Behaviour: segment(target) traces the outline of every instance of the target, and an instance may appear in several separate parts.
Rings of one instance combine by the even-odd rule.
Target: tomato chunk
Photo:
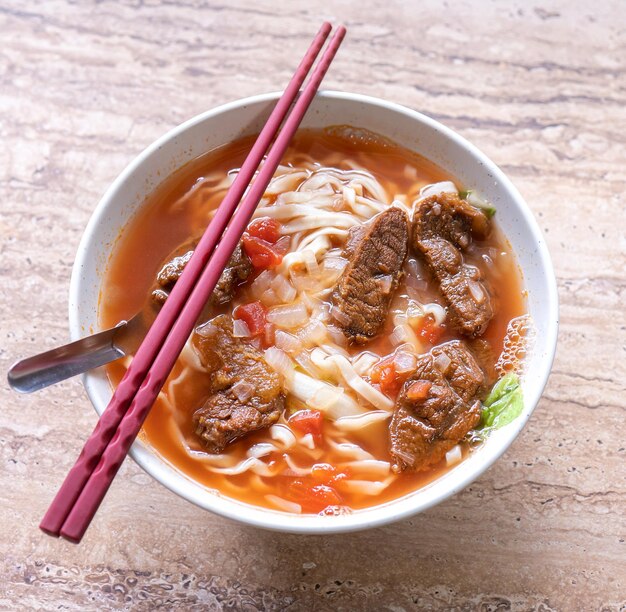
[[[385,371],[392,365],[393,361],[391,356],[387,356],[374,365],[370,373],[370,378],[371,382],[376,383],[380,383]]]
[[[311,469],[311,473],[310,478],[317,483],[329,485],[334,485],[339,482],[348,478],[347,472],[339,472],[336,468],[329,464],[319,463],[321,464],[315,464]]]
[[[250,303],[238,306],[233,313],[233,318],[243,320],[246,324],[252,335],[255,336],[265,333],[266,325],[266,318],[267,310],[260,301],[256,301]]]
[[[400,373],[396,371],[393,354],[382,359],[376,364],[372,368],[370,375],[371,382],[379,385],[381,391],[391,397],[395,397],[398,393],[403,384],[409,376],[410,372]]]
[[[247,228],[247,232],[250,236],[254,236],[272,244],[278,241],[281,235],[281,224],[276,220],[269,217],[261,217],[251,222]]]
[[[437,325],[436,321],[433,315],[429,313],[419,319],[413,326],[417,336],[427,341],[432,345],[436,344],[446,328],[442,325]]]
[[[304,435],[311,433],[314,437],[319,439],[321,437],[322,431],[323,418],[321,412],[307,409],[298,411],[291,416],[288,420],[289,425]]]
[[[288,251],[290,243],[289,235],[281,237],[281,224],[277,221],[269,217],[263,217],[253,221],[248,227],[242,238],[243,248],[255,268],[260,269],[265,269],[275,267],[281,263],[284,255]]]
[[[300,504],[305,512],[320,512],[329,506],[340,505],[342,501],[340,496],[335,489],[327,485],[321,484],[312,484],[302,479],[298,479],[291,482],[286,495],[290,500]]]
[[[258,269],[264,269],[276,267],[282,262],[283,255],[274,248],[272,244],[258,237],[244,234],[242,238],[243,247],[253,266]]]
[[[428,381],[417,381],[410,384],[406,392],[406,397],[410,400],[423,400],[427,398],[430,390],[432,386],[432,383]]]

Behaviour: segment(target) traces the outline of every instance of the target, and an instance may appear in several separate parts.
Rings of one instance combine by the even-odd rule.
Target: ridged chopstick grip
[[[80,541],[126,456],[159,392],[171,370],[233,251],[237,245],[301,121],[313,98],[345,35],[345,28],[339,27],[302,93],[299,97],[243,202],[233,217],[209,265],[203,272],[186,305],[173,327],[148,374],[137,393],[112,440],[102,455],[101,460],[83,489],[61,530],[61,535],[74,542]]]
[[[145,337],[125,375],[115,391],[111,400],[47,511],[40,524],[42,531],[58,537],[62,526],[85,484],[101,458],[102,454],[111,440],[136,393],[190,294],[213,252],[234,212],[296,96],[314,61],[318,55],[331,29],[330,23],[323,24],[287,87],[273,110],[214,217],[196,248],[192,257]]]

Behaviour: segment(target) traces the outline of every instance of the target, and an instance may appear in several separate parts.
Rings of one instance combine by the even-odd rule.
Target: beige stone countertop
[[[338,0],[334,1],[196,0],[93,2],[0,0],[0,597],[0,610],[494,610],[624,610],[626,606],[626,390],[626,4],[622,1],[452,1]],[[7,368],[16,359],[65,342],[68,336],[67,301],[72,261],[87,220],[107,186],[138,153],[167,130],[198,113],[226,101],[282,88],[323,17],[349,26],[347,38],[325,82],[325,87],[383,97],[429,114],[468,138],[505,170],[527,200],[547,238],[558,278],[561,324],[557,357],[546,391],[528,425],[506,454],[487,472],[458,495],[413,518],[382,528],[347,535],[306,537],[265,532],[208,514],[175,496],[127,460],[80,547],[47,537],[37,529],[38,522],[95,423],[95,414],[78,379],[26,397],[11,393],[4,379]]]

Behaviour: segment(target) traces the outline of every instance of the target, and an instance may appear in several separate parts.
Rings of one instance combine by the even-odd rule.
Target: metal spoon
[[[141,311],[128,321],[122,321],[114,327],[65,345],[17,362],[10,369],[7,375],[9,386],[20,393],[30,393],[123,357],[136,349],[147,331],[146,313]]]

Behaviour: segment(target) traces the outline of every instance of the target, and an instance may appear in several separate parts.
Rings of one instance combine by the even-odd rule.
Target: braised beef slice
[[[332,295],[333,307],[336,311],[334,317],[346,336],[352,341],[363,344],[379,332],[384,323],[391,300],[402,274],[402,267],[408,248],[408,219],[406,214],[398,208],[392,207],[378,215],[368,223],[352,228],[343,254],[349,261]]]
[[[478,365],[484,374],[485,378],[484,389],[491,388],[498,378],[495,366],[497,360],[497,356],[494,351],[489,342],[483,338],[477,338],[473,339],[468,339],[467,344]]]
[[[462,252],[470,245],[473,236],[479,239],[487,238],[490,229],[489,220],[482,212],[466,203],[454,194],[445,193],[434,195],[417,202],[414,211],[412,231],[412,244],[417,252],[421,253],[439,284],[443,297],[447,303],[451,321],[455,328],[466,336],[475,337],[482,335],[494,314],[492,301],[489,290],[477,267],[465,264]]]
[[[480,419],[481,403],[479,399],[485,391],[485,376],[471,353],[463,342],[456,340],[434,347],[429,353],[419,356],[416,371],[404,385],[398,398],[390,427],[391,447],[394,471],[423,471],[436,464],[444,458],[446,453],[460,441],[477,425]],[[412,384],[417,382],[431,384],[424,399],[410,399],[407,395]]]
[[[204,405],[195,411],[193,417],[196,432],[208,452],[219,453],[230,443],[252,432],[269,426],[276,422],[284,409],[285,399],[278,375],[267,365],[261,352],[241,338],[234,338],[232,334],[232,321],[227,315],[219,315],[193,333],[192,342],[202,362],[209,372],[211,393]],[[242,402],[232,389],[240,380],[252,385],[251,396]]]
[[[251,262],[239,244],[233,253],[226,267],[219,278],[210,300],[212,305],[219,305],[227,303],[232,300],[237,285],[248,278],[252,271]],[[156,285],[152,292],[152,300],[158,304],[163,304],[189,261],[198,242],[198,239],[193,239],[183,244],[170,254],[168,260],[157,275]]]

